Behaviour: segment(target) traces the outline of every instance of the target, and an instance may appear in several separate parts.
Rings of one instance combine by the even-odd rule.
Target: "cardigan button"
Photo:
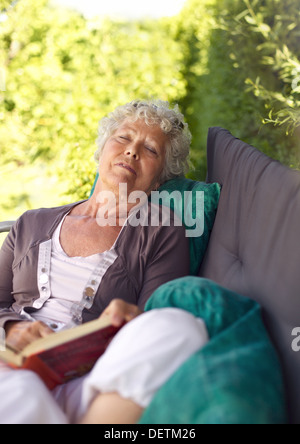
[[[49,280],[49,278],[47,274],[43,273],[39,278],[39,281],[41,285],[45,285],[48,284]]]
[[[92,287],[88,287],[85,289],[85,293],[84,291],[86,299],[88,300],[92,299],[95,295],[95,291]]]

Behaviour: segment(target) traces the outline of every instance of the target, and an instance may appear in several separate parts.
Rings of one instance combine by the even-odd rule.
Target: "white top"
[[[117,258],[117,254],[115,250],[115,245],[108,251],[87,257],[69,257],[64,251],[60,242],[60,233],[65,217],[54,233],[52,240],[51,265],[50,271],[51,295],[49,299],[44,303],[42,308],[31,316],[33,319],[42,321],[56,331],[60,330],[70,323],[72,318],[71,308],[73,307],[74,303],[79,305],[82,300],[84,291],[89,280],[96,267],[101,268],[100,282],[110,266],[114,263]]]

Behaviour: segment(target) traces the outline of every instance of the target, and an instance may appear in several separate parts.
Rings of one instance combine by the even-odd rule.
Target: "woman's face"
[[[148,126],[141,118],[135,122],[126,119],[108,140],[105,145],[100,160],[99,175],[103,188],[118,192],[120,182],[127,184],[128,194],[134,191],[142,191],[149,195],[155,189],[159,187],[159,179],[164,168],[166,155],[165,149],[168,138],[163,132],[159,126]]]

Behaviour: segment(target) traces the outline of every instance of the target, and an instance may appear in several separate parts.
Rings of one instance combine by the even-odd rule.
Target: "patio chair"
[[[12,227],[14,223],[14,221],[8,221],[4,222],[0,222],[0,233],[4,233],[9,232]]]

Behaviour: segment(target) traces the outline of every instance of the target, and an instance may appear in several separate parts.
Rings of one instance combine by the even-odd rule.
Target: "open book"
[[[50,390],[54,389],[58,385],[63,384],[71,380],[82,376],[89,372],[104,352],[115,335],[119,331],[121,327],[115,327],[111,325],[109,320],[98,319],[72,329],[52,334],[44,338],[38,339],[24,349],[21,353],[17,353],[11,350],[0,351],[0,360],[6,363],[11,367],[17,369],[24,369],[33,371],[38,374]]]

